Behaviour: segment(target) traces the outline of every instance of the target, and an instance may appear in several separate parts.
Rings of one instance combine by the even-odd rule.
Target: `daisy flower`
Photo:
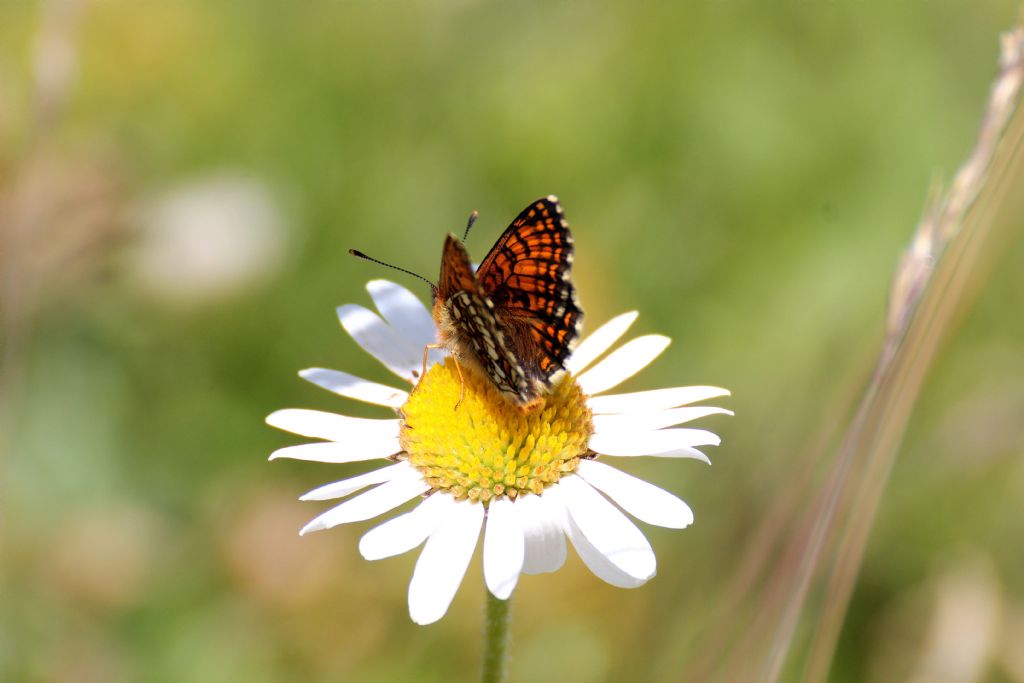
[[[656,574],[656,557],[645,536],[623,511],[647,524],[680,529],[694,522],[691,508],[675,495],[606,464],[607,458],[647,456],[709,460],[698,448],[720,444],[711,431],[676,426],[727,409],[689,404],[730,394],[727,390],[706,386],[677,387],[621,394],[604,394],[649,364],[670,344],[668,337],[647,334],[628,341],[598,361],[626,332],[638,315],[634,312],[618,315],[580,342],[540,408],[525,413],[504,398],[488,379],[466,371],[463,384],[455,364],[441,352],[431,351],[429,370],[421,380],[423,347],[436,342],[437,332],[431,313],[410,291],[388,280],[373,280],[366,286],[380,314],[353,304],[338,307],[340,323],[356,342],[397,376],[416,387],[412,392],[368,381],[340,371],[311,367],[299,376],[341,396],[386,407],[395,412],[390,419],[364,419],[305,409],[282,409],[266,417],[269,425],[321,441],[278,449],[270,457],[336,463],[382,460],[385,466],[311,490],[301,500],[348,499],[315,517],[301,530],[302,534],[377,517],[416,499],[418,504],[365,533],[358,544],[364,559],[376,560],[404,553],[423,544],[408,590],[409,616],[418,624],[434,623],[445,614],[467,570],[483,528],[483,573],[488,590],[499,600],[508,600],[521,573],[534,574],[557,571],[566,560],[567,538],[587,567],[602,580],[625,589],[640,586]]]

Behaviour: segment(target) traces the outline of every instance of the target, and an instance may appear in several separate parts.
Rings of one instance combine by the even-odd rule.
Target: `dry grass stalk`
[[[823,549],[834,544],[834,554],[822,609],[816,620],[805,680],[817,682],[826,678],[838,635],[860,567],[866,542],[904,431],[927,372],[957,312],[961,311],[968,282],[982,277],[975,269],[1011,181],[1019,171],[1021,120],[1009,125],[1016,111],[1024,78],[1024,29],[1019,28],[1003,36],[1001,71],[994,85],[974,150],[957,174],[946,197],[927,210],[895,276],[890,298],[887,335],[876,368],[855,419],[839,450],[831,486],[826,488],[823,510],[807,543],[786,612],[765,665],[763,680],[777,681],[792,646],[793,636],[813,578],[822,566]]]
[[[825,428],[796,470],[795,480],[756,534],[723,602],[731,613],[745,600],[757,609],[732,648],[726,646],[728,626],[713,635],[684,680],[778,681],[788,663],[792,667],[797,629],[803,619],[812,636],[803,679],[812,683],[825,679],[863,557],[863,553],[897,450],[929,367],[956,318],[984,282],[987,273],[982,257],[997,254],[1008,235],[992,235],[999,213],[1007,208],[1007,190],[1020,180],[1024,158],[1019,145],[1024,134],[1024,114],[1016,116],[1024,80],[1024,29],[1018,28],[1003,36],[1000,74],[994,84],[975,146],[945,195],[936,191],[898,268],[891,288],[885,336],[868,384],[841,440],[824,484],[815,495],[809,473],[826,452],[833,428]],[[808,595],[824,594],[818,612],[808,607]],[[814,494],[814,502],[800,513],[799,501]],[[823,587],[815,579],[827,574]],[[782,529],[789,535],[778,542]]]
[[[52,132],[62,116],[73,82],[77,32],[81,6],[79,0],[51,0],[40,6],[40,27],[34,43],[31,102],[32,114],[26,134],[27,144],[11,172],[1,174],[10,179],[7,187],[0,187],[0,353],[0,459],[4,454],[15,421],[14,404],[22,383],[23,356],[29,344],[31,323],[41,285],[37,265],[40,254],[35,247],[49,243],[50,216],[54,197],[50,148]]]
[[[1000,75],[994,84],[975,148],[956,176],[945,199],[927,211],[896,276],[890,299],[889,330],[873,383],[879,385],[870,403],[870,417],[861,431],[849,433],[847,440],[863,470],[847,510],[845,525],[839,533],[822,611],[817,622],[805,679],[810,682],[825,680],[862,560],[869,533],[903,435],[928,370],[944,338],[988,274],[981,266],[986,252],[995,251],[1007,238],[994,233],[1001,226],[998,215],[1006,208],[1009,188],[1019,186],[1024,158],[1021,142],[1024,137],[1024,115],[1017,111],[1024,82],[1024,27],[1003,35]]]

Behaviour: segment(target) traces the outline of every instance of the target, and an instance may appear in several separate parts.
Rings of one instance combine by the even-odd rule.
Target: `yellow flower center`
[[[501,394],[489,379],[463,367],[464,395],[460,403],[463,384],[453,360],[449,357],[444,364],[436,364],[428,370],[403,407],[400,440],[411,464],[419,469],[434,490],[446,490],[457,498],[486,502],[501,495],[513,499],[525,493],[540,494],[545,487],[557,482],[560,477],[575,470],[593,432],[592,417],[579,384],[566,372],[537,406],[525,411]]]

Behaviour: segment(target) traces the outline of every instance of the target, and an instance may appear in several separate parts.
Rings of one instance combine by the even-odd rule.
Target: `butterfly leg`
[[[425,375],[427,370],[428,354],[431,349],[442,349],[446,348],[446,345],[441,343],[431,343],[424,346],[423,356],[422,371],[420,375],[420,381]]]
[[[453,354],[452,359],[454,363],[460,379],[460,397],[452,410],[456,410],[461,404],[465,396],[465,380],[461,365]],[[426,374],[429,350],[434,349],[445,349],[449,347],[446,344],[440,343],[429,344],[424,346],[422,372],[418,380],[421,381]]]
[[[458,409],[462,402],[465,396],[465,380],[461,366],[458,361],[459,360],[453,358],[460,380],[460,396],[453,409],[453,411]]]

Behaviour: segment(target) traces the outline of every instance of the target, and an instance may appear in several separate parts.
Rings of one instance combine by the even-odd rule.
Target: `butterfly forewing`
[[[536,399],[561,369],[578,335],[582,315],[571,280],[572,238],[556,197],[550,196],[534,202],[515,219],[492,248],[474,275],[465,248],[450,234],[445,245],[434,313],[443,337],[460,357],[470,354],[497,387],[521,404],[529,404]]]
[[[556,198],[548,197],[536,201],[521,212],[499,239],[480,266],[477,275],[484,292],[494,303],[499,319],[509,327],[512,333],[510,342],[520,356],[527,373],[545,381],[561,368],[577,339],[582,321],[582,314],[571,279],[573,244],[569,228]]]
[[[480,292],[480,286],[474,273],[466,249],[454,235],[449,234],[446,239],[442,254],[440,275],[436,293],[436,304],[446,302],[456,293],[462,291]]]

